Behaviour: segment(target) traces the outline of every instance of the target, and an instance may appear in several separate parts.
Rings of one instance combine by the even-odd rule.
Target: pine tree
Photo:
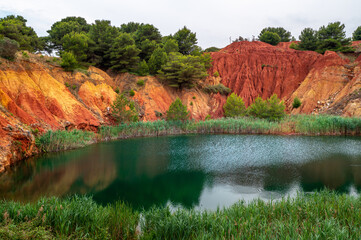
[[[246,112],[246,109],[245,104],[242,98],[238,96],[234,93],[232,93],[227,99],[227,100],[224,106],[223,107],[225,114],[226,117],[236,117],[245,116]]]
[[[177,97],[175,101],[170,105],[169,109],[166,113],[166,117],[167,121],[185,121],[189,119],[189,111],[187,111],[187,106],[183,105],[180,99]]]

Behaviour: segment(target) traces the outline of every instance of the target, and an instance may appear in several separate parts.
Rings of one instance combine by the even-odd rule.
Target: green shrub
[[[62,58],[61,67],[63,67],[65,71],[74,71],[75,67],[76,69],[78,65],[78,63],[73,53],[69,52],[63,52],[61,55]]]
[[[302,104],[300,99],[296,96],[293,101],[293,104],[292,105],[294,109],[296,109],[300,107],[301,105]]]
[[[276,94],[275,94],[266,100],[264,100],[260,97],[257,97],[254,102],[254,103],[249,106],[247,110],[248,115],[259,118],[264,118],[273,121],[279,120],[283,118],[285,115],[285,111],[284,113],[285,107],[284,102],[279,99],[278,98]]]
[[[271,44],[272,45],[277,45],[281,40],[281,39],[278,34],[273,32],[265,31],[259,38],[260,41]]]
[[[142,79],[141,79],[137,81],[137,85],[140,86],[144,86],[145,85],[145,81]]]
[[[129,92],[129,94],[132,98],[135,94],[135,93],[133,89],[132,88]]]
[[[119,91],[119,87],[116,87],[114,91],[115,91],[115,93],[119,94],[120,90]]]
[[[115,121],[119,123],[126,122],[134,122],[138,121],[138,111],[134,102],[134,101],[128,99],[124,94],[120,94],[119,96],[118,94],[116,99],[113,103],[111,107],[112,109],[111,114]]]
[[[213,73],[214,78],[215,77],[219,77],[220,76],[218,71],[217,71]]]
[[[182,104],[181,100],[177,97],[175,101],[170,105],[169,109],[166,113],[166,117],[167,121],[184,121],[189,119],[189,111],[187,111],[187,106]]]
[[[226,87],[222,84],[218,84],[216,85],[209,85],[203,88],[203,90],[207,93],[213,93],[215,94],[220,93],[222,95],[228,95],[231,91],[232,90]]]
[[[242,98],[238,96],[234,93],[232,93],[227,99],[227,100],[223,107],[225,117],[236,117],[245,116],[246,112],[246,109],[245,104]]]
[[[194,97],[193,95],[192,99],[196,99],[195,95]]]
[[[0,38],[0,56],[4,58],[9,60],[13,60],[15,59],[15,55],[19,48],[19,44],[14,40],[4,37],[2,38]]]
[[[30,58],[27,52],[26,51],[22,51],[22,56],[27,59],[29,59]]]

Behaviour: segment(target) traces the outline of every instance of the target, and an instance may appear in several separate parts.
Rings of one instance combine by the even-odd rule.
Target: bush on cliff
[[[281,120],[285,115],[285,107],[284,102],[279,99],[275,93],[271,97],[264,101],[261,97],[257,97],[252,105],[251,104],[247,110],[247,111],[249,115],[254,117],[267,119],[273,121]]]
[[[222,95],[228,95],[231,91],[231,89],[227,87],[226,87],[222,84],[219,84],[215,85],[209,85],[203,88],[203,92],[204,91],[207,93],[213,93],[215,94],[220,93]]]
[[[264,32],[261,36],[260,34],[259,40],[263,42],[268,43],[272,45],[277,45],[281,40],[281,39],[277,33],[271,32],[265,31],[267,32]]]
[[[354,41],[358,41],[361,40],[361,26],[360,26],[354,31],[353,35],[353,39]]]
[[[5,37],[1,38],[0,39],[0,56],[6,59],[10,60],[14,60],[16,52],[18,51],[19,45],[16,41]]]
[[[166,113],[166,120],[169,121],[185,121],[189,119],[189,114],[191,113],[187,110],[187,106],[183,104],[182,104],[181,100],[177,97],[175,101],[170,105],[169,109]]]
[[[64,68],[65,71],[73,71],[78,67],[78,63],[73,53],[71,52],[62,52],[61,57],[62,61],[60,65]]]
[[[300,99],[296,96],[293,101],[293,104],[292,105],[294,109],[296,109],[300,107],[301,105],[302,104]]]
[[[234,93],[232,93],[227,99],[227,100],[224,106],[223,107],[225,114],[224,112],[225,117],[236,117],[245,116],[246,114],[246,107],[244,102],[242,98],[238,96]]]
[[[138,110],[137,110],[135,102],[127,98],[124,94],[119,94],[121,95],[117,95],[116,99],[113,103],[111,107],[111,114],[117,123],[132,122],[137,122],[138,120]]]
[[[269,27],[262,29],[262,30],[259,35],[259,38],[262,42],[261,38],[263,34],[267,32],[276,33],[280,38],[280,42],[290,42],[292,39],[291,33],[283,28],[281,27]]]

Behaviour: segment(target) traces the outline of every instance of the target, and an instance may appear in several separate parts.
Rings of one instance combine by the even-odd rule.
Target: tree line
[[[111,70],[115,72],[130,72],[140,75],[159,74],[160,78],[165,80],[170,86],[178,88],[191,87],[197,84],[195,80],[207,76],[207,69],[210,65],[211,60],[210,56],[204,53],[211,49],[203,51],[197,44],[197,35],[185,26],[172,35],[162,36],[157,28],[151,24],[129,22],[118,27],[111,25],[110,20],[97,20],[90,25],[83,17],[67,17],[54,23],[47,32],[48,36],[38,37],[34,29],[26,25],[27,20],[20,16],[11,15],[0,19],[0,38],[5,42],[0,49],[1,56],[12,59],[17,49],[38,52],[57,53],[62,59],[61,65],[65,70],[72,71],[78,68],[86,68],[91,65],[106,70]],[[7,55],[1,53],[1,49],[9,49],[10,44],[12,51]]]

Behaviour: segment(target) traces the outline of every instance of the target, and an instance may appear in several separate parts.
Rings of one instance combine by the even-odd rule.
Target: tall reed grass
[[[361,224],[361,198],[347,195],[342,195],[325,190],[320,192],[309,194],[300,193],[294,198],[284,198],[278,201],[266,201],[257,200],[250,203],[240,202],[230,207],[213,211],[203,211],[180,209],[171,211],[168,207],[155,207],[138,213],[123,203],[105,206],[98,205],[90,197],[74,197],[61,200],[57,198],[42,199],[35,203],[24,204],[4,201],[0,202],[0,239],[7,239],[36,239],[173,239],[359,239]],[[138,225],[142,228],[139,232],[135,231]]]

